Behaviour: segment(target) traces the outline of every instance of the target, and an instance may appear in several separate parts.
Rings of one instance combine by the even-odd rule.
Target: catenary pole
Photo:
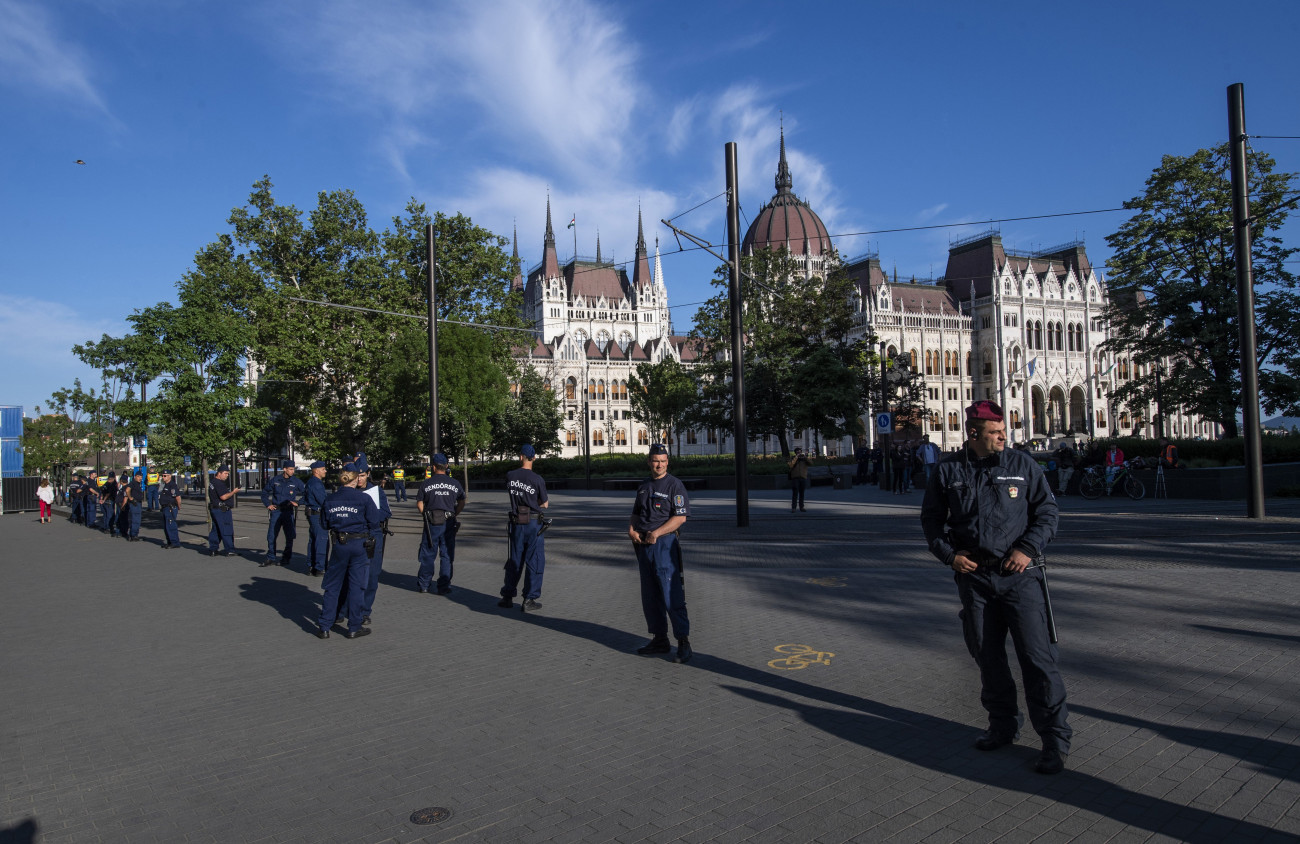
[[[1238,301],[1239,331],[1241,351],[1241,399],[1246,450],[1245,461],[1247,488],[1247,517],[1263,518],[1265,514],[1262,475],[1262,459],[1252,267],[1252,255],[1247,178],[1246,141],[1244,107],[1244,85],[1237,83],[1227,87],[1234,245]]]
[[[440,452],[440,436],[438,416],[437,345],[436,280],[436,234],[434,224],[426,225],[426,264],[428,268],[427,279],[429,363],[429,413],[428,420],[430,440],[430,460],[433,454]]]
[[[727,142],[724,149],[727,195],[727,218],[730,310],[733,393],[734,451],[736,471],[736,515],[738,527],[749,527],[747,461],[747,429],[744,396],[743,367],[743,311],[740,284],[740,249],[737,146],[736,142]]]

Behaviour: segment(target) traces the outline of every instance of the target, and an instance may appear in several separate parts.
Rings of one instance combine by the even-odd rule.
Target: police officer
[[[101,531],[115,537],[117,533],[116,508],[119,486],[114,473],[111,471],[107,473],[105,483],[99,488],[98,496],[100,515],[102,519]]]
[[[513,608],[513,597],[517,594],[521,572],[525,578],[521,612],[540,610],[543,606],[536,600],[541,594],[545,563],[544,539],[541,535],[541,511],[550,505],[544,479],[531,469],[537,454],[532,444],[523,444],[519,451],[521,466],[507,473],[507,488],[510,506],[508,521],[509,553],[505,568],[505,578],[498,607]]]
[[[942,562],[953,569],[962,606],[961,616],[966,646],[979,665],[982,685],[981,701],[990,716],[987,730],[974,742],[977,750],[990,751],[1014,742],[1023,721],[1017,705],[1017,690],[1006,657],[1006,637],[1010,631],[1021,668],[1029,717],[1044,746],[1034,770],[1045,775],[1062,771],[1073,734],[1068,724],[1065,687],[1057,665],[1057,648],[1050,641],[1041,568],[1031,567],[1057,532],[1058,508],[1042,469],[1028,453],[1007,449],[1002,409],[992,401],[979,401],[966,409],[967,442],[964,448],[943,458],[931,478],[922,504],[921,521],[930,550]]]
[[[652,640],[636,651],[640,656],[671,653],[671,646],[667,635],[670,622],[678,647],[675,662],[686,663],[694,656],[688,636],[690,628],[684,593],[683,565],[678,532],[689,516],[689,500],[684,485],[668,472],[668,454],[665,445],[655,443],[650,447],[648,461],[652,477],[638,486],[628,532],[633,542],[639,564],[642,606]]]
[[[295,467],[293,460],[284,460],[281,465],[282,474],[269,481],[261,492],[261,499],[269,514],[267,540],[267,555],[260,567],[276,565],[276,545],[279,532],[283,530],[285,538],[285,550],[278,564],[287,566],[291,560],[293,543],[296,536],[296,513],[298,505],[305,492],[305,485],[294,475]]]
[[[352,639],[371,634],[370,628],[362,627],[364,590],[367,582],[370,557],[374,552],[374,533],[379,527],[383,515],[370,496],[356,488],[358,474],[354,464],[348,463],[340,475],[340,488],[326,498],[322,515],[323,523],[330,532],[333,542],[331,561],[323,580],[324,591],[321,615],[318,622],[317,638],[326,639],[338,615],[339,598],[346,579],[347,593],[346,599],[348,630],[346,637]]]
[[[396,465],[393,470],[393,477],[394,499],[398,502],[403,502],[407,500],[406,486],[404,468],[400,465]]]
[[[323,461],[314,461],[309,467],[311,474],[305,485],[304,499],[309,529],[308,553],[309,576],[321,576],[326,567],[329,548],[329,534],[322,521],[322,510],[327,494],[323,481],[327,471],[327,464]]]
[[[84,477],[79,473],[73,476],[68,485],[67,491],[70,510],[68,520],[72,523],[77,524],[83,521],[83,515],[84,499],[82,494],[85,483]]]
[[[448,474],[449,462],[445,454],[437,453],[432,456],[433,474],[421,484],[417,496],[417,508],[422,515],[424,524],[422,538],[418,554],[419,568],[417,576],[418,592],[430,594],[435,566],[440,564],[436,585],[437,594],[450,594],[454,562],[454,545],[452,527],[466,503],[465,493],[461,483]]]
[[[382,569],[386,535],[390,533],[388,529],[391,510],[382,482],[382,475],[372,476],[365,453],[359,453],[355,459],[359,475],[356,487],[375,500],[380,511],[380,525],[371,533],[376,541],[373,557],[369,561],[367,580],[364,587],[362,607],[362,623],[368,626],[377,590],[379,579]],[[374,477],[378,482],[372,481]]]
[[[221,465],[213,476],[208,479],[207,488],[208,504],[212,521],[212,526],[208,538],[208,554],[213,557],[218,555],[218,540],[225,546],[225,556],[235,556],[233,518],[231,512],[233,499],[237,491],[231,488],[228,481],[230,473],[228,465]]]
[[[127,540],[133,542],[139,541],[139,535],[144,497],[144,478],[142,470],[136,470],[130,481],[126,486],[123,504],[123,527],[126,528],[125,535]]]
[[[162,513],[165,542],[161,547],[165,549],[175,549],[180,547],[177,521],[181,498],[180,488],[169,469],[163,469],[160,473],[160,483],[158,489],[158,495]]]
[[[96,470],[90,470],[87,480],[82,489],[82,518],[84,526],[95,528],[97,523],[100,481]]]

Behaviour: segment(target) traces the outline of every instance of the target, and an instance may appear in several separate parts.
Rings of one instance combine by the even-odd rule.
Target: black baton
[[[1049,628],[1049,639],[1052,644],[1058,644],[1058,638],[1057,629],[1054,620],[1054,615],[1051,602],[1046,571],[1046,563],[1044,558],[1041,558],[1032,564],[1029,568],[1039,568],[1042,572],[1041,582],[1045,605],[1046,617]]]

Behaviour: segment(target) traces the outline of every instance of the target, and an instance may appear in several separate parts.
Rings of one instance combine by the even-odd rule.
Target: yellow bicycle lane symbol
[[[820,664],[829,665],[834,653],[819,651],[802,644],[784,644],[773,647],[776,652],[788,655],[783,658],[774,659],[768,662],[769,667],[780,670],[799,670],[814,664]]]

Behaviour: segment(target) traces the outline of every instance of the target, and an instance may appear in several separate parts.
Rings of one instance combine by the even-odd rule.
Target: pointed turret
[[[778,195],[792,193],[792,178],[789,170],[784,142],[783,126],[780,135],[780,152],[779,163],[775,181],[775,185]]]
[[[555,238],[552,224],[551,207],[548,193],[546,212],[546,225],[544,245],[543,266],[542,265],[543,278],[552,278],[560,275],[560,271],[556,251]]]
[[[513,249],[512,257],[515,268],[515,273],[511,285],[511,292],[524,291],[524,286],[518,249],[517,224],[515,224],[512,241]]]
[[[644,235],[641,211],[638,207],[638,234],[636,245],[633,278],[633,286],[639,290],[644,286],[654,283],[649,271],[648,257]]]
[[[596,246],[596,262],[598,265],[602,263],[600,237],[598,229],[597,233]]]

